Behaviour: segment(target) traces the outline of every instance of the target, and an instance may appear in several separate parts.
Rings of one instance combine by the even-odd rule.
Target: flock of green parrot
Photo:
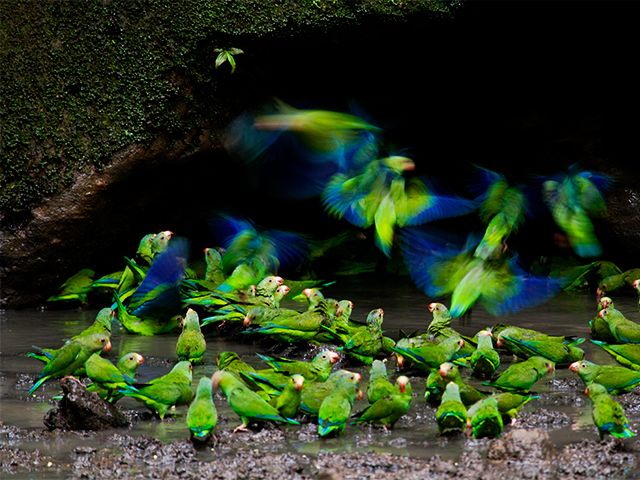
[[[425,377],[425,401],[437,408],[434,419],[442,435],[466,432],[475,438],[500,436],[506,422],[514,422],[523,406],[539,397],[532,391],[537,382],[557,368],[567,367],[583,380],[593,407],[593,420],[600,434],[623,438],[635,435],[614,395],[630,391],[640,383],[640,325],[627,319],[607,295],[618,289],[633,288],[640,294],[640,268],[623,271],[612,263],[597,260],[585,265],[562,265],[546,276],[527,272],[507,247],[508,238],[523,224],[531,202],[524,187],[511,185],[503,175],[479,167],[484,191],[474,200],[436,193],[425,178],[408,175],[416,166],[410,158],[392,153],[382,156],[381,129],[354,115],[320,110],[299,110],[279,102],[276,112],[242,116],[230,126],[227,148],[250,161],[269,161],[269,151],[281,143],[304,154],[309,181],[304,187],[319,194],[328,213],[363,229],[373,227],[376,246],[389,258],[397,247],[416,286],[432,297],[450,296],[450,308],[435,302],[428,307],[433,317],[425,332],[394,340],[383,333],[384,309],[371,309],[364,322],[352,318],[353,301],[326,297],[322,290],[333,283],[313,278],[285,279],[277,274],[283,266],[300,263],[332,247],[312,248],[305,236],[278,230],[261,230],[248,220],[221,214],[213,223],[220,245],[204,249],[204,271],[198,272],[190,261],[189,242],[167,230],[143,236],[134,255],[125,259],[122,269],[95,279],[93,271],[85,268],[67,280],[49,301],[77,301],[85,305],[91,292],[107,293],[112,304],[100,310],[93,324],[56,349],[36,347],[26,355],[45,364],[28,393],[33,394],[45,382],[69,375],[86,376],[89,389],[111,404],[130,396],[163,419],[176,406],[187,406],[186,425],[194,441],[207,441],[215,431],[218,417],[213,395],[218,389],[242,422],[234,431],[246,430],[251,423],[274,422],[295,425],[314,420],[319,437],[338,435],[349,425],[368,423],[390,429],[412,406],[414,391],[410,377]],[[468,338],[455,330],[451,323],[478,303],[495,316],[541,303],[561,291],[588,287],[597,280],[598,309],[590,324],[593,342],[611,354],[622,366],[596,365],[584,359],[583,338],[547,335],[539,331],[497,323]],[[589,217],[605,215],[606,207],[601,192],[609,181],[605,176],[571,167],[568,173],[544,179],[539,188],[552,216],[578,257],[596,257],[602,252]],[[145,335],[169,334],[181,328],[176,344],[176,364],[167,374],[143,383],[136,380],[137,367],[145,360],[139,352],[124,352],[115,365],[101,354],[111,351],[111,328],[115,319],[126,333]],[[192,368],[209,361],[204,329],[251,340],[264,338],[282,347],[294,345],[309,352],[309,360],[257,354],[265,368],[257,369],[233,352],[217,352],[215,374],[198,379],[194,394]],[[468,214],[477,211],[486,231],[468,236],[464,245],[451,244],[431,230],[417,227],[434,220]],[[368,368],[366,388],[361,373],[336,367],[337,362]],[[405,374],[393,378],[387,369],[391,358]],[[467,380],[468,375],[483,379],[484,390],[475,388]],[[354,413],[356,401],[366,399],[367,407]],[[520,359],[504,368],[505,355]]]

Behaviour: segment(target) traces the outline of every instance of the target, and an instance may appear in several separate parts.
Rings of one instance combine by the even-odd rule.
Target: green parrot
[[[397,361],[399,367],[402,368],[405,357],[412,361],[416,366],[426,372],[433,368],[439,368],[441,364],[450,361],[454,356],[456,352],[464,346],[465,342],[462,338],[456,337],[449,337],[438,344],[426,345],[416,348],[409,348],[393,347],[392,350],[398,354]]]
[[[503,345],[509,345],[511,351],[521,358],[528,358],[532,356],[540,356],[549,359],[557,365],[567,365],[584,358],[584,350],[576,346],[584,341],[584,338],[578,338],[574,341],[569,343],[563,343],[554,341],[518,339],[509,337],[501,331],[500,338]]]
[[[491,330],[493,334],[497,339],[496,344],[499,347],[507,347],[507,338],[511,339],[539,341],[552,342],[569,343],[574,341],[576,337],[558,336],[552,336],[536,330],[510,325],[496,324]]]
[[[340,434],[344,429],[351,415],[352,408],[356,399],[361,393],[357,386],[358,382],[353,377],[347,376],[339,379],[330,393],[325,397],[320,406],[318,413],[318,434],[322,437]]]
[[[73,375],[79,368],[83,367],[87,359],[94,353],[101,351],[108,352],[111,348],[111,343],[108,335],[100,333],[96,333],[87,336],[83,336],[66,344],[58,350],[56,355],[47,363],[44,366],[33,385],[27,394],[31,395],[45,382],[50,379],[61,378],[68,375]]]
[[[305,378],[299,374],[294,374],[289,378],[280,394],[272,399],[272,405],[275,406],[280,415],[286,418],[295,418],[299,409],[301,398],[301,392],[304,386]]]
[[[498,408],[498,403],[496,398],[489,396],[477,402],[467,410],[467,428],[470,432],[473,438],[481,438],[485,437],[494,438],[500,435],[503,429],[503,423],[502,416]]]
[[[190,431],[190,436],[192,441],[205,442],[209,439],[216,426],[218,418],[216,409],[212,395],[212,380],[208,377],[202,377],[199,381],[195,396],[188,409],[186,419],[186,424]]]
[[[306,361],[294,360],[281,357],[273,357],[257,353],[257,356],[270,366],[276,372],[290,374],[300,374],[307,380],[325,381],[331,373],[332,367],[340,358],[339,354],[330,350],[323,350],[314,356],[311,361]]]
[[[640,343],[640,324],[639,324],[628,319],[618,310],[610,306],[598,312],[598,316],[604,320],[608,324],[611,334],[618,343]]]
[[[603,296],[607,295],[612,292],[618,290],[626,285],[624,272],[617,272],[619,273],[612,274],[602,278],[598,284],[596,292],[598,296]]]
[[[433,368],[426,378],[424,398],[427,402],[433,406],[438,406],[443,394],[446,388],[447,383],[440,374],[439,368]]]
[[[264,374],[260,375],[253,367],[241,359],[235,352],[223,351],[218,354],[216,361],[217,366],[219,370],[223,370],[235,375],[237,379],[245,383],[251,389],[257,392],[263,399],[268,400],[274,395],[279,394],[287,380],[287,376],[282,381],[282,387],[275,386],[272,381],[264,378]]]
[[[205,338],[201,330],[198,314],[193,309],[189,308],[182,322],[183,329],[177,340],[176,347],[176,355],[179,360],[186,360],[194,364],[198,364],[203,361],[206,350],[206,343]]]
[[[271,421],[280,422],[298,425],[300,423],[292,419],[281,416],[277,409],[272,406],[255,392],[248,388],[244,383],[231,373],[223,370],[217,370],[211,378],[214,389],[220,388],[226,397],[229,405],[234,412],[241,418],[242,422],[239,426],[234,429],[234,433],[241,431],[246,431],[248,426],[251,421],[258,422]]]
[[[413,393],[410,381],[406,376],[399,376],[396,380],[397,387],[394,392],[381,397],[371,404],[364,410],[358,414],[351,424],[365,423],[380,424],[385,431],[393,427],[396,422],[404,415],[408,412],[411,406]]]
[[[92,354],[85,363],[85,369],[87,377],[93,382],[87,389],[91,391],[95,391],[104,399],[109,402],[114,403],[123,396],[117,392],[119,389],[131,384],[135,383],[135,372],[137,368],[144,360],[143,356],[131,351],[120,358],[117,366],[112,363],[107,359],[103,358],[97,353]]]
[[[629,427],[629,423],[622,407],[618,402],[611,398],[606,387],[598,383],[591,383],[587,385],[584,393],[588,395],[592,403],[592,418],[598,430],[601,441],[607,433],[616,438],[630,438],[636,435]]]
[[[640,371],[640,344],[609,344],[605,342],[597,340],[591,340],[591,342],[599,346],[615,358],[617,362],[624,366],[633,370]]]
[[[536,395],[523,395],[511,392],[502,392],[500,393],[496,393],[492,395],[498,402],[498,408],[503,417],[504,422],[506,418],[513,424],[519,413],[519,410],[526,404],[531,401],[540,397]]]
[[[356,359],[366,365],[370,365],[383,348],[383,337],[381,328],[383,320],[384,312],[382,308],[371,310],[367,317],[367,327],[360,329],[352,336],[346,340],[343,346],[338,348],[339,351],[343,352],[348,356]]]
[[[462,401],[465,405],[471,405],[487,395],[474,387],[464,382],[457,366],[450,362],[446,362],[440,365],[439,374],[443,378],[445,385],[452,381],[458,385],[460,394]]]
[[[461,399],[458,385],[453,382],[449,382],[446,387],[439,406],[435,414],[436,421],[440,435],[446,435],[460,433],[464,432],[467,422],[467,410]]]
[[[87,297],[92,287],[94,271],[90,269],[82,269],[76,273],[65,281],[59,288],[58,293],[49,297],[47,300],[48,302],[65,301],[78,301],[83,305],[87,305]]]
[[[553,373],[555,369],[554,363],[546,358],[538,356],[531,356],[525,361],[512,364],[505,370],[497,375],[490,381],[483,382],[483,385],[493,386],[503,391],[528,392],[534,384],[548,373]]]
[[[91,325],[69,339],[64,343],[68,343],[93,334],[100,333],[110,337],[111,333],[113,317],[114,317],[115,313],[111,308],[103,308],[97,314],[94,321]],[[25,354],[27,356],[43,362],[44,363],[48,363],[52,358],[56,356],[60,349],[42,348],[34,345],[32,346],[37,352],[29,352]]]
[[[255,368],[242,360],[236,352],[228,351],[223,351],[218,354],[216,361],[217,368],[235,374],[239,378],[240,372],[255,372]]]
[[[367,399],[370,404],[374,403],[382,397],[396,393],[396,388],[389,380],[385,361],[378,360],[374,360],[369,371],[369,381],[367,391]]]
[[[126,396],[134,398],[144,403],[147,408],[163,419],[171,407],[177,405],[185,405],[191,402],[193,395],[191,387],[192,379],[192,365],[187,361],[180,361],[166,374],[156,378],[140,386],[129,385],[120,389],[120,392]]]
[[[129,332],[145,336],[153,336],[159,334],[173,332],[179,325],[181,317],[179,315],[168,318],[162,319],[147,318],[143,319],[128,313],[121,300],[118,294],[114,292],[114,297],[116,301],[117,309],[117,318],[123,328]]]
[[[304,413],[313,417],[317,417],[321,405],[324,399],[332,392],[336,389],[336,385],[341,379],[346,378],[352,383],[358,384],[362,377],[360,373],[343,370],[337,370],[332,373],[326,381],[322,382],[305,382],[301,395],[300,410]]]
[[[199,292],[208,292],[214,290],[216,287],[224,282],[225,276],[221,266],[222,258],[220,251],[218,249],[208,247],[204,249],[205,263],[204,279],[191,279],[185,280],[184,284],[188,287],[192,288]]]
[[[606,387],[609,393],[615,394],[626,393],[631,391],[640,384],[640,372],[616,365],[599,365],[586,360],[583,360],[572,363],[569,367],[570,370],[578,374],[582,381],[587,385],[591,383],[598,383]]]
[[[589,326],[591,331],[591,335],[593,339],[599,340],[610,343],[615,343],[616,341],[609,328],[609,325],[604,316],[600,316],[599,312],[604,309],[611,308],[615,308],[612,299],[607,296],[601,296],[598,301],[598,309],[596,315],[589,322]]]
[[[476,349],[470,357],[470,363],[474,374],[479,377],[491,377],[500,365],[500,354],[493,348],[492,337],[492,333],[487,330],[481,330],[477,335],[478,342]]]
[[[567,236],[570,244],[577,255],[581,257],[592,257],[599,256],[602,251],[601,245],[595,235],[590,216],[606,216],[606,203],[600,192],[601,188],[608,182],[605,176],[586,171],[579,171],[573,165],[567,174],[557,176],[553,179],[545,181],[542,188],[543,198],[549,209],[554,220]]]

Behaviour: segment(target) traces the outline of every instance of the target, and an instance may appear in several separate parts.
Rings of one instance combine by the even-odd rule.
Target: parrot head
[[[611,298],[607,296],[602,296],[599,301],[599,304],[601,309],[605,309],[613,305],[613,302]]]
[[[404,376],[400,376],[395,380],[398,385],[400,393],[405,393],[407,385],[409,381],[408,377]]]
[[[636,279],[632,284],[633,288],[638,289],[640,286],[640,279]]]
[[[291,379],[294,384],[297,391],[301,391],[303,387],[304,382],[304,378],[303,376],[298,374],[291,375]]]

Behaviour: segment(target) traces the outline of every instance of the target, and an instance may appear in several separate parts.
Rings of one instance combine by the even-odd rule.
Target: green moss
[[[179,138],[212,115],[210,105],[205,108],[195,100],[189,83],[184,77],[208,81],[211,95],[215,95],[215,74],[211,46],[243,46],[237,40],[243,38],[292,34],[305,29],[323,29],[356,22],[368,15],[401,18],[412,13],[431,12],[448,15],[459,2],[406,0],[308,0],[303,2],[250,0],[196,0],[177,2],[169,0],[93,0],[85,2],[61,1],[3,0],[0,5],[2,71],[0,78],[0,97],[4,102],[0,123],[0,212],[13,213],[29,209],[45,197],[57,194],[70,184],[77,173],[105,167],[116,152],[133,143],[147,143],[161,134]]]

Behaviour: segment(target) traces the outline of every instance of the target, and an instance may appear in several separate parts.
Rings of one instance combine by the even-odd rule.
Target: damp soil
[[[439,437],[434,419],[435,409],[423,401],[424,377],[408,373],[415,391],[411,411],[389,432],[370,426],[350,426],[337,438],[319,439],[315,424],[304,421],[301,426],[255,425],[248,433],[232,433],[239,420],[218,392],[214,399],[220,415],[215,437],[203,445],[192,445],[185,423],[186,407],[179,407],[161,422],[133,399],[124,398],[116,404],[131,424],[127,427],[96,432],[47,430],[42,422],[47,411],[55,407],[52,397],[61,392],[58,382],[49,382],[33,396],[26,394],[41,366],[23,355],[34,345],[53,346],[91,323],[97,310],[42,310],[1,311],[0,315],[0,477],[5,478],[299,478],[352,479],[377,478],[519,478],[640,478],[640,439],[600,439],[592,422],[590,402],[582,393],[584,386],[577,376],[565,368],[540,381],[534,388],[540,398],[525,405],[514,425],[506,426],[501,438],[476,440],[465,436]],[[431,317],[425,306],[431,301],[409,284],[395,280],[373,283],[360,279],[345,279],[324,290],[330,296],[354,300],[354,318],[363,319],[371,308],[384,307],[386,334],[392,337],[425,328]],[[553,333],[588,337],[588,320],[594,315],[595,301],[590,294],[563,294],[547,304],[498,319],[477,308],[469,317],[454,322],[455,329],[470,335],[499,321]],[[143,381],[167,372],[175,362],[175,334],[144,338],[122,332],[114,325],[111,359],[126,351],[138,351],[146,357],[137,375]],[[213,328],[206,330],[208,349],[204,364],[194,367],[194,386],[200,376],[213,374],[216,354],[230,349],[255,366],[262,365],[255,352],[283,353],[301,358],[313,353],[302,349],[284,350],[272,344],[223,333]],[[633,431],[640,431],[640,390],[616,397],[625,409]],[[617,307],[630,318],[640,321],[636,296],[629,295],[614,297]],[[588,359],[600,363],[615,363],[603,350],[587,341],[582,345]],[[341,362],[337,367],[354,369],[366,375],[365,367]],[[364,408],[365,401],[358,401],[353,410]],[[395,373],[395,364],[389,359],[389,371]],[[503,354],[503,364],[512,360]]]

